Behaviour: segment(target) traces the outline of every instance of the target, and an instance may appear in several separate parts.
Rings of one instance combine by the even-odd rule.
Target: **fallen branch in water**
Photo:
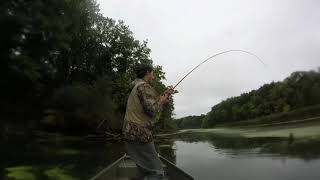
[[[106,136],[106,140],[109,141],[119,141],[123,140],[123,138],[122,134],[115,134],[107,132],[104,132]]]
[[[115,141],[121,141],[123,138],[122,134],[115,134],[108,132],[102,132],[101,134],[97,135],[90,135],[86,136],[86,138],[100,140]]]

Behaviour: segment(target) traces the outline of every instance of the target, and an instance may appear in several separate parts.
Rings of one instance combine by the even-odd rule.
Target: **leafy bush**
[[[58,89],[54,92],[53,101],[53,105],[52,110],[48,111],[46,117],[44,118],[43,123],[48,126],[54,126],[61,129],[71,131],[79,129],[87,129],[89,133],[89,131],[95,131],[99,123],[104,120],[108,122],[107,124],[112,128],[119,128],[119,122],[110,121],[115,119],[113,116],[115,105],[112,99],[110,91],[110,86],[109,82],[105,79],[98,79],[93,85],[89,85],[83,84],[78,83],[66,86]]]

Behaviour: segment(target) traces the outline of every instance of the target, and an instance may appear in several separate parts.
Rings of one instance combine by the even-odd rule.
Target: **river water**
[[[199,180],[258,180],[320,180],[320,140],[316,139],[307,140],[288,138],[255,138],[231,137],[212,135],[196,135],[192,134],[184,135],[177,137],[164,137],[156,139],[156,144],[158,152],[194,177]],[[100,170],[124,154],[125,150],[121,142],[107,142],[101,139],[99,140],[81,138],[51,137],[42,138],[31,138],[24,137],[1,140],[0,179],[11,180],[51,180],[55,179],[68,180],[83,180],[88,179]]]

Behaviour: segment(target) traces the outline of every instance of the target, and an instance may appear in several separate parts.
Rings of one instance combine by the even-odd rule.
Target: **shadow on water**
[[[123,142],[115,143],[108,142],[102,139],[96,140],[90,140],[82,138],[73,138],[60,136],[40,137],[32,139],[21,136],[15,136],[0,141],[0,151],[1,155],[0,170],[0,179],[9,180],[86,180],[93,176],[98,172],[113,162],[126,153]],[[171,161],[175,163],[175,151],[173,147],[174,141],[169,140],[169,141],[164,140],[156,143],[156,147],[159,153]]]
[[[70,139],[61,137],[51,138],[43,138],[31,140],[21,137],[16,137],[0,142],[1,148],[0,147],[1,159],[0,166],[1,170],[0,175],[0,179],[21,180],[19,179],[31,180],[62,179],[60,180],[87,179],[112,162],[123,155],[125,151],[122,143],[110,143],[103,141],[89,141],[78,138],[74,138]]]

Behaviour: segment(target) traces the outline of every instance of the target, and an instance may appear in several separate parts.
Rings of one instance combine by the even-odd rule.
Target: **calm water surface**
[[[191,143],[180,141],[175,141],[176,151],[176,164],[191,174],[197,179],[202,180],[218,179],[223,180],[303,180],[318,180],[320,177],[320,159],[308,160],[304,160],[299,158],[280,156],[282,155],[260,154],[259,152],[252,150],[237,152],[230,152],[217,149],[211,144],[205,142]]]
[[[211,136],[207,135],[197,136],[190,134],[191,135],[180,137],[163,138],[156,141],[158,152],[199,180],[210,180],[214,179],[225,180],[300,180],[320,180],[320,140],[294,140],[287,138],[249,138]],[[104,167],[123,155],[125,151],[122,143],[112,143],[101,140],[92,140],[80,138],[51,137],[33,139],[20,137],[1,140],[0,179],[11,180],[25,179],[28,180],[52,180],[56,178],[66,180],[83,180],[88,179]]]

